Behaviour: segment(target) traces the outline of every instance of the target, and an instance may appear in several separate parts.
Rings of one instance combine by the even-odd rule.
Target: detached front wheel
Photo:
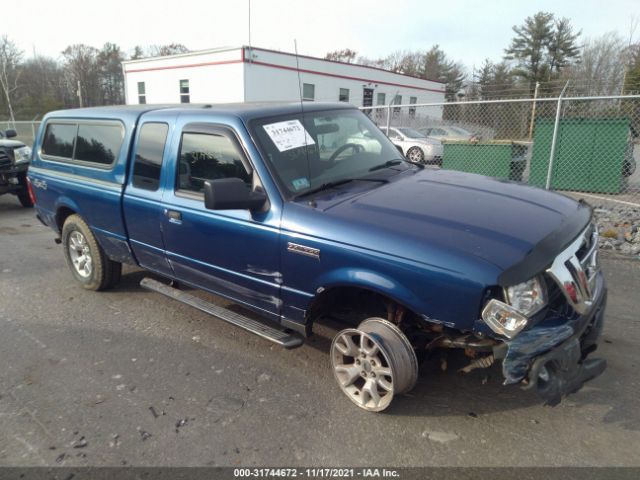
[[[416,383],[418,374],[418,362],[414,351],[409,341],[396,325],[381,318],[371,318],[362,322],[357,329],[346,329],[338,333],[332,342],[331,351],[331,362],[335,377],[340,387],[350,400],[360,407],[368,411],[378,412],[387,408],[391,403],[395,394],[401,394],[410,391]]]
[[[112,287],[120,280],[122,264],[109,259],[101,248],[86,222],[78,215],[71,215],[66,219],[62,231],[62,241],[66,261],[74,277],[85,289],[97,291]]]

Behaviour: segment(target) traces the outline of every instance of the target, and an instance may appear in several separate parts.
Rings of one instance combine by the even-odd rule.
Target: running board
[[[148,277],[141,279],[140,285],[145,289],[156,292],[191,306],[206,313],[219,318],[227,322],[275,343],[287,348],[293,348],[299,346],[303,343],[303,339],[299,336],[268,325],[197,297],[187,292],[181,291],[168,285],[162,283]]]

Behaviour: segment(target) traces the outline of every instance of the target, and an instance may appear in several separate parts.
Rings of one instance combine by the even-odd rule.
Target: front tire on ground
[[[331,362],[335,377],[341,389],[353,403],[368,411],[378,412],[387,408],[391,403],[395,394],[401,394],[410,391],[416,383],[418,374],[418,364],[415,353],[409,341],[397,326],[381,318],[371,318],[362,322],[357,329],[350,328],[339,332],[334,339],[331,346]]]
[[[421,148],[417,147],[413,147],[409,149],[407,153],[407,157],[410,161],[419,163],[423,163],[424,161],[424,153]]]
[[[66,219],[62,230],[62,243],[64,250],[65,258],[73,276],[85,289],[97,291],[110,288],[117,284],[120,280],[122,264],[109,259],[101,248],[86,222],[79,215],[73,214]]]
[[[25,189],[16,194],[21,205],[26,208],[32,208],[34,205],[32,201],[28,191]]]

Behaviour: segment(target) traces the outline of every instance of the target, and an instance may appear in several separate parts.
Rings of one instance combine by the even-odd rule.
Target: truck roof
[[[257,118],[297,113],[301,112],[301,102],[247,102],[245,103],[211,104],[165,105],[129,105],[92,107],[54,111],[49,113],[45,118],[91,118],[118,119],[135,122],[142,114],[154,111],[164,110],[171,112],[207,115],[212,114],[238,117],[246,121]],[[317,102],[305,102],[303,105],[304,111],[310,112],[334,109],[353,109],[355,106],[342,102],[337,103]]]

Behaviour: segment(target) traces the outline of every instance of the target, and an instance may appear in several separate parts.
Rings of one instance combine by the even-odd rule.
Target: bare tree
[[[102,93],[102,103],[109,105],[116,105],[124,102],[124,81],[122,69],[122,62],[124,59],[124,54],[118,45],[111,43],[106,43],[98,54],[97,59],[99,70]]]
[[[41,116],[49,111],[63,108],[72,104],[66,94],[63,68],[54,59],[43,56],[37,56],[27,60],[21,65],[20,88],[15,105],[15,113],[18,118],[31,119]]]
[[[23,53],[14,42],[9,39],[5,34],[0,39],[0,87],[4,96],[10,120],[14,123],[15,119],[13,105],[13,100],[14,94],[18,88],[18,80],[20,76],[20,63],[22,59]]]
[[[82,44],[76,44],[67,47],[62,53],[64,60],[67,82],[69,90],[78,92],[83,106],[90,106],[102,104],[102,95],[100,82],[99,67],[97,58],[98,52],[97,48]]]
[[[153,57],[174,55],[177,54],[188,53],[189,49],[185,45],[176,43],[172,43],[165,45],[151,45],[147,50],[149,56]]]
[[[357,52],[348,48],[332,51],[327,53],[324,58],[328,60],[343,62],[348,63],[353,63],[357,56]]]
[[[562,80],[571,80],[572,90],[579,94],[592,95],[611,95],[619,93],[623,83],[624,70],[626,63],[627,49],[623,40],[616,32],[609,32],[599,37],[590,39],[585,42],[581,52],[581,61],[567,68],[562,76]]]

